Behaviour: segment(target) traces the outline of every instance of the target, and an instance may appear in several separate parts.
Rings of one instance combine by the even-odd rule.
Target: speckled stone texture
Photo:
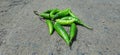
[[[120,55],[120,0],[0,0],[0,55]],[[36,10],[40,12],[42,12],[48,9],[52,9],[53,8],[58,8],[60,9],[71,8],[72,11],[82,20],[87,24],[93,27],[94,29],[93,31],[85,28],[81,26],[77,25],[78,30],[77,34],[76,41],[73,42],[71,49],[69,48],[56,32],[54,32],[54,34],[50,36],[48,32],[48,28],[46,24],[42,21],[39,20],[39,17],[34,14],[33,11]],[[69,32],[69,28],[67,27],[64,28]]]

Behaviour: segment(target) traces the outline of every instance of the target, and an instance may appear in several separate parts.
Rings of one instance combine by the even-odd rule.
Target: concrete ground
[[[120,55],[120,0],[0,0],[0,55]],[[78,29],[78,33],[76,38],[76,42],[75,40],[72,45],[71,50],[69,48],[56,32],[55,31],[53,35],[49,36],[47,25],[43,22],[39,20],[39,17],[34,14],[33,11],[36,10],[40,12],[42,12],[48,9],[52,9],[50,8],[58,8],[60,9],[71,8],[74,13],[82,20],[86,23],[94,28],[94,31],[90,30],[78,25],[77,27]],[[69,27],[65,27],[67,31],[69,31]]]

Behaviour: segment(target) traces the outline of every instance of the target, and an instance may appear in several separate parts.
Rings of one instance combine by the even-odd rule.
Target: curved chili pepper
[[[64,10],[62,10],[55,15],[53,19],[54,19],[58,18],[63,17],[69,14],[70,9],[68,8]]]
[[[86,24],[76,16],[70,11],[70,13],[69,11],[70,16],[74,17],[75,20],[77,24],[81,25],[89,29],[94,29]]]
[[[51,20],[46,20],[46,24],[47,24],[49,31],[50,36],[53,32],[53,24]]]
[[[68,34],[65,30],[59,23],[55,22],[54,27],[54,28],[56,31],[61,37],[62,39],[63,37],[63,40],[67,43],[65,44],[70,45],[70,42]]]
[[[54,17],[56,13],[57,13],[61,10],[57,9],[53,9],[50,13],[50,16],[53,21],[53,19]]]
[[[76,24],[74,23],[72,23],[70,29],[70,41],[71,43],[76,34],[77,30]]]

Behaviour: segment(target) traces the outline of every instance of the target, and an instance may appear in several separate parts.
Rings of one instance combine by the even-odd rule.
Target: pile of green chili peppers
[[[76,35],[77,31],[77,26],[76,28],[77,23],[79,25],[81,25],[89,29],[91,29],[93,28],[87,25],[74,14],[71,10],[72,9],[67,8],[63,10],[61,10],[56,8],[54,9],[50,9],[42,13],[38,13],[37,11],[34,11],[35,14],[41,17],[43,17],[43,18],[45,21],[47,25],[49,30],[49,33],[51,36],[54,31],[55,30],[66,43],[66,44],[70,46],[72,42]],[[61,26],[70,26],[70,32],[68,35],[67,31]]]

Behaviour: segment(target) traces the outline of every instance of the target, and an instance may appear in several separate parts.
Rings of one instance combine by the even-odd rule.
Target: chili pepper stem
[[[38,11],[33,11],[35,15],[39,16],[39,15]]]

